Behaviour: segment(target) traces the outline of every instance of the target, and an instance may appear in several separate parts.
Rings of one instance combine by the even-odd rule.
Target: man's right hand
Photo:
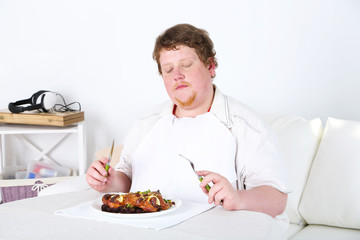
[[[110,185],[112,181],[115,176],[115,170],[111,167],[109,168],[108,173],[106,172],[105,167],[106,164],[108,160],[106,157],[103,158],[92,163],[88,170],[86,174],[86,180],[89,185],[95,190],[101,192],[107,192],[111,188]],[[105,176],[108,174],[108,177]]]

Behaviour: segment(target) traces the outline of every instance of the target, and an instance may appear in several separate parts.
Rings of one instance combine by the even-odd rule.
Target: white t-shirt
[[[270,186],[282,192],[288,193],[289,191],[287,172],[284,165],[275,133],[271,127],[253,111],[235,99],[224,95],[216,88],[214,99],[210,110],[211,116],[215,117],[219,123],[231,133],[233,140],[228,141],[235,143],[235,160],[233,164],[233,168],[236,174],[237,182],[237,189],[251,189],[256,187],[265,185]],[[146,159],[145,152],[152,153],[151,148],[158,148],[155,152],[160,152],[165,149],[173,154],[171,158],[173,162],[182,162],[176,156],[180,150],[172,151],[168,149],[175,145],[173,142],[151,142],[146,139],[152,132],[153,128],[160,124],[159,120],[169,123],[169,119],[165,120],[167,116],[174,121],[183,123],[182,119],[177,119],[172,114],[174,104],[170,101],[159,106],[145,117],[136,122],[125,140],[119,163],[118,163],[115,170],[124,172],[132,181],[132,189],[137,189],[142,190],[143,187],[151,185],[146,183],[147,179],[152,177],[150,167],[156,167],[163,168],[158,164],[148,164],[148,169],[143,168],[140,174],[137,164],[139,164],[134,162],[137,154],[140,154],[143,142],[147,141],[146,146],[146,150],[141,158],[143,160],[148,159],[149,163],[158,159],[155,155],[150,158],[150,154]],[[216,152],[201,150],[195,152],[191,151],[181,154],[195,162],[194,163],[197,170],[213,170],[202,165],[202,159],[213,159],[204,155],[208,153],[213,154],[217,154]],[[182,167],[172,167],[172,169],[176,168],[176,175],[183,172],[186,177],[187,185],[194,186],[199,188],[195,174],[191,177],[191,168],[187,166],[184,160]],[[166,179],[164,178],[160,186],[165,190],[174,191],[182,191],[183,187],[174,187],[174,185],[166,185]],[[286,214],[280,214],[275,219],[286,229],[288,225],[288,219]],[[218,145],[222,143],[222,138],[214,138],[213,150],[218,149]],[[230,155],[233,154],[233,150],[229,150]],[[214,172],[220,172],[216,168]],[[181,128],[177,133],[182,132]],[[195,197],[201,201],[201,198]],[[185,119],[184,123],[189,119]],[[186,196],[182,192],[181,195]]]
[[[211,108],[210,112],[231,134],[235,141],[235,162],[233,166],[236,173],[238,189],[251,189],[260,186],[267,185],[275,188],[282,192],[289,193],[289,188],[287,182],[287,175],[278,144],[277,138],[273,130],[269,125],[250,109],[236,100],[223,94],[216,88],[214,99]],[[133,182],[138,180],[133,177],[133,166],[134,154],[153,129],[164,116],[171,116],[176,119],[172,114],[173,106],[172,102],[168,101],[149,113],[146,117],[136,122],[125,140],[119,163],[116,165],[116,170],[121,171],[127,175]],[[196,157],[183,155],[194,161],[201,158],[208,151],[198,151]],[[160,146],[155,142],[149,144],[154,146],[164,149],[168,148],[174,144],[169,141]],[[211,170],[202,167],[195,165],[198,170]],[[154,161],[149,156],[149,161]]]

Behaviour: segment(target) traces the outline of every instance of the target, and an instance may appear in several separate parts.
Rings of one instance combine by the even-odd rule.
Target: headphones
[[[36,110],[44,112],[47,112],[53,108],[56,104],[56,99],[57,93],[56,93],[49,91],[44,90],[40,90],[32,95],[29,99],[20,100],[15,102],[10,102],[8,106],[9,111],[13,113],[20,113],[25,111]],[[19,106],[26,104],[31,104],[28,106]]]

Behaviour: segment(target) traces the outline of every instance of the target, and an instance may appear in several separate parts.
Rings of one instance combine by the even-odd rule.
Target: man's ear
[[[210,71],[212,79],[213,78],[214,78],[216,74],[215,73],[215,67],[216,69],[215,63],[213,58],[209,58],[208,63],[209,61],[208,68],[209,72]]]

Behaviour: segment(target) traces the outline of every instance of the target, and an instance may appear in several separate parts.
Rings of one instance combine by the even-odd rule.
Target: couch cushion
[[[305,224],[298,211],[298,207],[300,200],[308,175],[309,170],[318,146],[322,132],[322,124],[319,118],[308,120],[301,117],[293,116],[263,115],[264,119],[269,123],[278,135],[280,144],[289,173],[289,178],[292,192],[288,194],[288,200],[285,212],[289,217],[291,223],[299,224],[301,226]]]
[[[350,121],[331,118],[328,118],[322,139],[311,169],[306,187],[299,208],[300,213],[309,224],[319,224],[350,228],[360,229],[360,168],[360,122]]]
[[[348,229],[333,227],[317,225],[309,225],[297,233],[291,238],[289,239],[294,240],[320,240],[324,239],[329,240],[359,240],[360,238],[360,230]]]

